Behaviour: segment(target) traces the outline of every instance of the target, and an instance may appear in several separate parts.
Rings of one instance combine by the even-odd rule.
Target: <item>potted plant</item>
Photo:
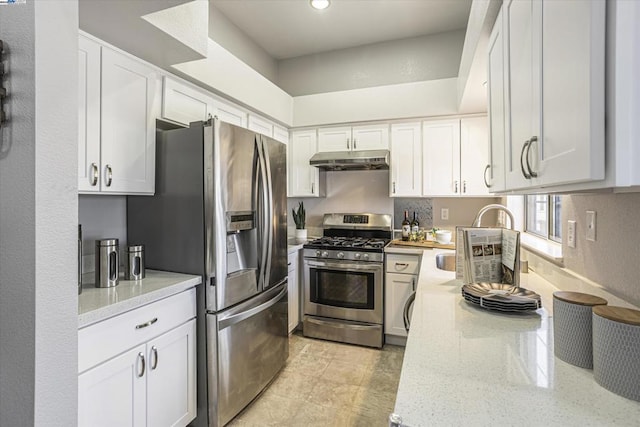
[[[303,202],[299,202],[298,209],[292,209],[293,218],[296,225],[295,234],[295,238],[299,240],[307,240],[307,231],[305,227],[306,217],[306,213],[304,207]]]

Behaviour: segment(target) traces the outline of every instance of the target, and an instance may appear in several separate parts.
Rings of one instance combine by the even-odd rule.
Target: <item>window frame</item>
[[[544,195],[528,195],[524,196],[524,232],[531,234],[539,238],[560,244],[562,244],[562,225],[561,212],[562,206],[560,196],[556,195],[542,194]],[[532,202],[531,198],[540,198],[545,197],[544,201],[546,212],[546,217],[544,221],[545,230],[543,235],[537,230],[529,228],[530,222],[530,205]],[[534,203],[543,203],[543,201],[536,199]]]

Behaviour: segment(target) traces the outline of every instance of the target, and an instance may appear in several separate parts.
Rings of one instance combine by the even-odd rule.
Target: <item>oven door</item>
[[[305,314],[309,315],[380,324],[383,324],[383,264],[348,261],[323,260],[304,258],[304,286],[304,306]]]

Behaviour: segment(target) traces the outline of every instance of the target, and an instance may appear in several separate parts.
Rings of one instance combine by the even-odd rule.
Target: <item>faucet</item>
[[[499,210],[504,212],[508,215],[510,222],[511,229],[513,230],[515,226],[513,213],[506,207],[502,205],[498,204],[489,204],[480,209],[475,218],[472,224],[472,227],[481,227],[481,218],[487,211],[492,210]]]

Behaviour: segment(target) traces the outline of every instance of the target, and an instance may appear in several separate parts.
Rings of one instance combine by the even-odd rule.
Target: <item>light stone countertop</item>
[[[592,370],[579,368],[555,358],[553,351],[553,327],[551,315],[552,293],[558,289],[533,272],[521,275],[521,286],[535,291],[542,296],[543,308],[529,314],[513,314],[492,312],[467,304],[460,295],[461,281],[455,280],[455,273],[435,269],[435,254],[453,250],[424,250],[420,275],[394,411],[402,417],[403,425],[415,427],[422,426],[600,426],[608,425],[637,426],[640,419],[640,403],[624,398],[606,390],[595,382]]]
[[[78,297],[78,329],[89,325],[181,292],[202,283],[201,276],[199,276],[152,270],[146,270],[144,279],[140,281],[126,281],[121,278],[118,285],[110,288],[98,288],[94,287],[93,273],[85,274],[83,278],[83,291]]]

